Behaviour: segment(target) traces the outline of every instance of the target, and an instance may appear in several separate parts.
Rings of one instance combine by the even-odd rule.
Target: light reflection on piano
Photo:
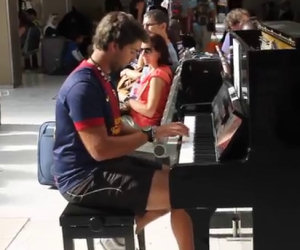
[[[236,115],[232,113],[231,112],[230,116],[227,121],[223,126],[223,127],[224,128],[219,130],[219,134],[217,136],[217,142],[216,144],[218,155],[222,155],[222,154],[226,148],[227,148],[239,127],[241,126],[242,120],[241,118],[240,118]]]

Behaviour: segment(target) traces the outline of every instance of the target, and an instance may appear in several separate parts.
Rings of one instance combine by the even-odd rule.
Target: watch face
[[[147,132],[151,131],[152,127],[150,126],[145,126],[147,127],[143,127],[142,130],[146,132]]]

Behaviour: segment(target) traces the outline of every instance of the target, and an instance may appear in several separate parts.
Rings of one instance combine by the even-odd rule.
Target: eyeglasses
[[[159,23],[146,23],[142,25],[145,27],[143,28],[148,28],[155,25],[159,25]]]
[[[141,48],[141,52],[144,52],[144,54],[150,54],[152,52],[152,48]]]

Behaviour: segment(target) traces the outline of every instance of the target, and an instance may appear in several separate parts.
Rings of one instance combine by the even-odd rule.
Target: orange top
[[[137,100],[143,103],[147,103],[148,99],[148,95],[150,87],[150,82],[153,77],[158,77],[162,79],[165,83],[163,88],[160,93],[158,106],[152,118],[143,115],[133,110],[132,109],[130,115],[131,115],[135,123],[142,127],[152,125],[159,125],[162,117],[167,100],[171,85],[172,81],[172,72],[169,66],[160,66],[148,74],[143,80],[140,84],[140,87],[138,91],[138,98]]]

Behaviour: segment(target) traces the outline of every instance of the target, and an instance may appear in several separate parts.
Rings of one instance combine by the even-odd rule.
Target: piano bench
[[[63,242],[64,250],[74,250],[74,239],[86,239],[88,250],[94,250],[94,238],[111,238],[120,237],[125,239],[126,250],[135,250],[134,231],[134,214],[126,210],[109,210],[85,207],[68,203],[68,204],[60,216],[60,225],[62,228]],[[144,230],[138,235],[139,249],[141,250],[145,250]]]

